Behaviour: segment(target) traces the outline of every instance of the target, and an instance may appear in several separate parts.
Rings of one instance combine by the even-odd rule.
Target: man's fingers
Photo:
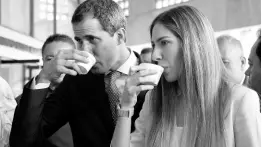
[[[60,64],[63,66],[70,67],[72,67],[75,62],[74,60],[61,60]]]
[[[60,63],[61,66],[65,66],[65,68],[67,68],[75,70],[77,73],[82,74],[82,72],[80,68],[77,63],[73,60],[61,60]]]
[[[88,53],[82,52],[84,51],[72,50],[67,50],[59,52],[58,57],[59,59],[70,60],[74,60],[79,62],[88,63]]]
[[[67,68],[63,66],[58,66],[57,69],[60,73],[63,73],[74,76],[78,74],[77,73],[75,70]]]
[[[80,68],[77,63],[74,63],[72,67],[76,72],[77,70],[77,73],[82,74],[82,72]]]

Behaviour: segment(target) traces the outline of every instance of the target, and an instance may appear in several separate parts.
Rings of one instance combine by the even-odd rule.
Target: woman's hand
[[[130,72],[130,76],[126,79],[125,84],[124,92],[123,93],[120,102],[121,109],[128,109],[133,108],[137,101],[137,95],[142,91],[146,90],[150,90],[154,88],[155,84],[155,82],[159,80],[161,73],[162,75],[163,69],[163,68],[157,65],[152,64],[148,63],[143,63],[139,65],[131,67]],[[160,76],[159,74],[160,72]]]

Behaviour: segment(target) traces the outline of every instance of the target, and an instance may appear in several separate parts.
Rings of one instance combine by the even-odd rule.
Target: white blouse
[[[258,96],[256,92],[250,89],[240,85],[235,85],[232,89],[231,99],[226,110],[227,116],[224,121],[225,125],[225,131],[226,147],[261,147],[261,114],[259,111],[259,100]],[[151,92],[147,93],[145,101],[139,117],[135,122],[136,130],[131,135],[130,147],[149,147],[146,143],[150,129],[151,124],[152,120],[152,115],[150,109],[150,93]],[[174,139],[172,141],[172,146],[178,147],[182,147],[184,140],[182,142],[183,131],[183,127],[175,127]]]

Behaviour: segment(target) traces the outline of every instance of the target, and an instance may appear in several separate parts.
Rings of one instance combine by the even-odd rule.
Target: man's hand
[[[81,71],[79,67],[76,62],[79,62],[88,63],[87,57],[88,59],[88,53],[83,51],[75,50],[61,50],[54,58],[46,63],[45,64],[43,68],[39,74],[37,80],[36,78],[36,83],[47,83],[58,80],[60,78],[61,74],[67,74],[75,76],[78,72],[80,75]]]

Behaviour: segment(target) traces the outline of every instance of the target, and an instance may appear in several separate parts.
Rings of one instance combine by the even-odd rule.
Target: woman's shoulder
[[[257,93],[253,90],[245,86],[238,84],[229,83],[230,91],[230,96],[231,104],[233,104],[237,109],[244,108],[252,107],[259,110],[259,98]]]
[[[232,100],[238,101],[236,100],[242,100],[243,98],[250,97],[250,95],[252,100],[254,97],[258,97],[257,93],[253,90],[245,86],[238,84],[229,83],[230,90],[231,92],[231,96]]]

